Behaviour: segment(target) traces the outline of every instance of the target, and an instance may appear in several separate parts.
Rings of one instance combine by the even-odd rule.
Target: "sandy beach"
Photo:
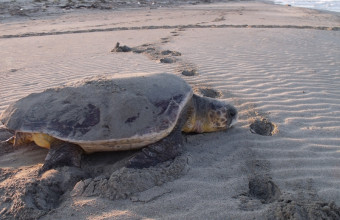
[[[23,9],[1,4],[0,37],[0,114],[12,103],[32,93],[41,92],[48,88],[98,75],[114,76],[138,73],[170,73],[180,76],[191,85],[197,94],[219,99],[234,105],[239,111],[238,123],[226,131],[185,136],[186,141],[184,153],[175,159],[153,167],[139,170],[125,168],[122,164],[133,152],[105,153],[86,156],[80,170],[68,167],[53,169],[39,176],[38,172],[48,151],[35,145],[14,147],[6,143],[0,143],[0,219],[233,219],[340,219],[340,18],[340,14],[253,1],[211,2],[186,2],[179,4],[143,2],[141,7],[137,1],[128,6],[108,3],[91,7],[90,1],[66,6],[64,0],[53,6],[38,0],[34,6],[27,4]],[[12,135],[0,124],[0,140],[4,141]],[[117,42],[133,49],[129,52],[114,51]]]

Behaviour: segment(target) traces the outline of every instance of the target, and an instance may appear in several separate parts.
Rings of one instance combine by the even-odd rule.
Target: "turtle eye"
[[[237,110],[232,108],[232,109],[229,110],[229,114],[233,119],[237,114]]]

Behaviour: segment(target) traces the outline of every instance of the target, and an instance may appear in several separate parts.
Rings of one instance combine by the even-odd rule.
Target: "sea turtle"
[[[137,152],[127,163],[127,167],[140,168],[148,167],[173,158],[182,152],[182,132],[197,133],[218,131],[227,129],[235,123],[237,118],[237,111],[235,107],[219,100],[199,96],[194,94],[190,86],[181,78],[172,74],[162,74],[135,74],[109,77],[103,76],[87,79],[60,87],[48,89],[40,93],[33,93],[19,100],[8,107],[0,117],[1,122],[15,135],[7,141],[17,145],[34,141],[38,146],[50,149],[41,170],[42,172],[55,167],[66,165],[79,167],[82,153],[90,153],[102,151],[116,151],[138,149],[144,147],[141,151]]]

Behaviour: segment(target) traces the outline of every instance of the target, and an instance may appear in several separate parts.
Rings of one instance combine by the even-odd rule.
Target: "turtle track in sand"
[[[168,64],[175,64],[175,72],[182,75],[182,76],[189,77],[199,76],[199,72],[197,67],[194,63],[187,61],[180,56],[182,56],[181,52],[171,50],[167,49],[162,50],[160,45],[166,44],[172,41],[175,37],[180,36],[179,31],[185,31],[185,28],[179,28],[174,31],[171,31],[169,36],[160,38],[159,42],[150,43],[146,43],[136,47],[130,47],[126,45],[121,45],[118,41],[115,47],[110,51],[114,53],[119,53],[132,52],[136,54],[142,54],[146,56],[150,59],[155,61],[159,63]],[[203,85],[199,85],[194,87],[194,92],[202,96],[213,98],[222,98],[224,93],[208,86]]]
[[[168,43],[172,41],[177,37],[180,36],[179,32],[186,30],[183,28],[178,28],[173,31],[171,31],[169,35],[161,38],[159,41],[151,43],[145,43],[139,46],[135,47],[130,47],[126,45],[121,46],[118,41],[115,46],[111,51],[116,53],[119,52],[132,52],[138,54],[142,54],[150,59],[155,61],[159,63],[168,64],[176,64],[175,70],[177,73],[181,73],[184,76],[195,76],[199,75],[196,65],[181,58],[182,54],[181,52],[171,50],[167,49],[162,49],[161,46]]]
[[[340,208],[333,202],[326,202],[319,198],[317,194],[311,190],[307,190],[303,195],[289,193],[281,190],[279,185],[272,180],[272,172],[271,165],[269,161],[261,157],[256,153],[250,149],[246,154],[245,152],[245,157],[250,157],[246,165],[249,171],[248,176],[248,190],[240,194],[232,197],[239,200],[239,209],[246,211],[250,211],[266,209],[266,214],[263,219],[270,220],[297,219],[327,219],[334,220],[340,218]]]

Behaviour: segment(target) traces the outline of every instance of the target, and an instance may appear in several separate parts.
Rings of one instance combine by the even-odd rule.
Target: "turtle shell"
[[[88,79],[61,87],[48,89],[43,92],[30,94],[9,106],[0,117],[3,124],[10,130],[33,133],[45,133],[61,140],[78,144],[87,152],[125,150],[138,148],[160,140],[169,134],[175,126],[182,110],[192,96],[192,89],[184,80],[177,76],[170,74],[132,74],[134,75],[107,77],[101,76]]]

